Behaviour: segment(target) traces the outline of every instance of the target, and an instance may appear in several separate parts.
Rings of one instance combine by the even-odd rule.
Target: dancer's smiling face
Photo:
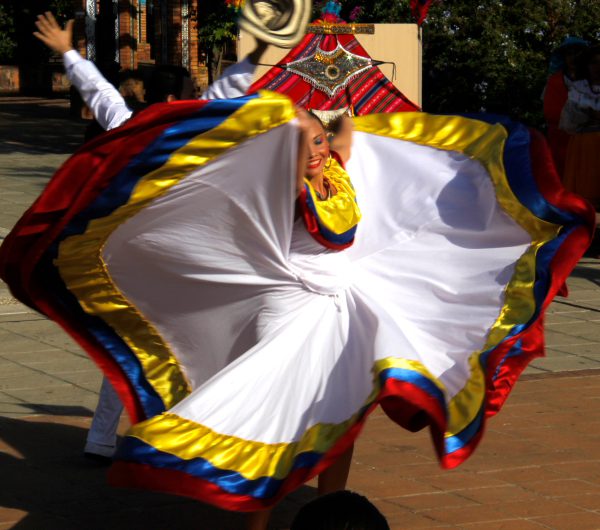
[[[329,145],[324,128],[316,118],[310,118],[307,132],[307,136],[309,144],[307,165],[306,170],[306,175],[308,179],[312,179],[321,175],[329,157],[330,153]]]

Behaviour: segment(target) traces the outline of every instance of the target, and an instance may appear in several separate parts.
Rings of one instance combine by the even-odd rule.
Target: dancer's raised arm
[[[241,61],[232,65],[225,69],[220,77],[210,85],[202,95],[202,99],[227,99],[240,97],[246,94],[252,83],[255,70],[268,46],[264,41],[257,40],[256,47]]]
[[[38,30],[33,33],[36,37],[52,50],[61,54],[68,79],[79,92],[84,102],[90,109],[101,127],[106,130],[112,129],[119,126],[132,116],[132,111],[128,108],[124,99],[115,87],[108,82],[92,62],[83,58],[72,46],[73,36],[73,19],[67,22],[63,30],[51,12],[47,12],[39,16],[35,23]]]

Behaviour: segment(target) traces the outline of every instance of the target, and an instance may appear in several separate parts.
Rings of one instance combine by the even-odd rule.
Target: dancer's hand
[[[63,54],[73,49],[72,41],[73,39],[73,19],[67,22],[64,31],[58,24],[52,13],[49,11],[42,15],[38,15],[38,20],[34,23],[39,30],[32,34],[54,51]]]
[[[351,153],[353,130],[354,126],[351,118],[347,116],[343,116],[339,124],[337,133],[331,137],[330,142],[331,150],[337,152],[344,164],[349,160]]]

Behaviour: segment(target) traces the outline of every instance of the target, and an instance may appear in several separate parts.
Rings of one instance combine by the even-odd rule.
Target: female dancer
[[[316,199],[314,203],[317,211],[326,203],[332,214],[342,217],[351,209],[352,227],[360,220],[360,213],[348,174],[341,167],[350,158],[351,122],[344,123],[344,131],[339,136],[336,145],[343,155],[331,151],[327,132],[318,117],[301,109],[296,108],[301,133],[299,145],[297,181],[296,187],[298,196],[305,196],[298,201],[298,208],[306,216],[311,216],[306,205],[306,194],[310,194]],[[353,446],[351,446],[328,468],[318,475],[318,492],[319,496],[345,489],[352,458]],[[271,509],[251,513],[248,518],[248,530],[261,530],[266,529]]]
[[[595,216],[586,202],[562,190],[547,148],[538,135],[514,123],[414,113],[354,117],[352,152],[345,169],[327,157],[322,128],[307,123],[285,96],[264,93],[235,100],[180,102],[153,107],[84,148],[65,164],[0,249],[0,273],[18,297],[56,320],[78,340],[105,371],[135,421],[119,449],[110,476],[115,484],[154,489],[193,497],[227,509],[259,513],[249,524],[264,528],[267,510],[293,489],[321,473],[321,492],[344,487],[352,446],[368,414],[379,404],[393,421],[412,431],[428,426],[442,466],[455,467],[477,447],[487,418],[498,411],[526,362],[543,353],[542,314],[589,243]]]

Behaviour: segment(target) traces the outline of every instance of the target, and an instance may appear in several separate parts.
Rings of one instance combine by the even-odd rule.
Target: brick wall
[[[119,26],[119,48],[120,64],[122,69],[134,69],[137,67],[136,52],[137,44],[136,40],[135,7],[138,1],[122,0],[118,0]]]
[[[197,74],[194,75],[195,84],[198,89],[198,96],[208,87],[208,70],[207,66],[203,64],[199,64],[197,68]]]
[[[188,23],[189,25],[189,51],[190,57],[189,61],[190,67],[190,73],[197,86],[201,86],[203,78],[202,66],[199,60],[198,26],[195,15],[197,14],[199,7],[199,0],[190,1],[190,18]]]
[[[147,12],[149,0],[118,0],[119,24],[119,46],[120,64],[123,69],[136,69],[142,66],[146,67],[154,63],[180,65],[184,63],[182,55],[182,19],[181,0],[164,0],[167,4],[167,56],[163,58],[159,33],[160,17],[160,7],[156,3],[155,16],[155,28],[147,28]],[[205,88],[207,81],[207,74],[205,65],[200,61],[198,45],[197,24],[195,15],[198,11],[200,0],[188,0],[189,8],[188,28],[189,42],[188,50],[189,56],[188,64],[190,72],[197,86]],[[86,58],[86,47],[85,8],[85,0],[74,0],[79,15],[76,19],[74,31],[74,42],[76,49]],[[148,31],[153,31],[156,38],[154,53],[156,60],[151,57],[151,47],[148,41]],[[57,88],[63,85],[62,80],[56,79]],[[100,41],[97,35],[96,42]]]
[[[18,93],[20,89],[20,85],[19,68],[16,66],[6,66],[0,65],[0,94],[11,94]]]
[[[138,33],[137,54],[137,63],[149,63],[153,62],[151,55],[151,48],[147,38],[147,11],[146,0],[137,0]]]

